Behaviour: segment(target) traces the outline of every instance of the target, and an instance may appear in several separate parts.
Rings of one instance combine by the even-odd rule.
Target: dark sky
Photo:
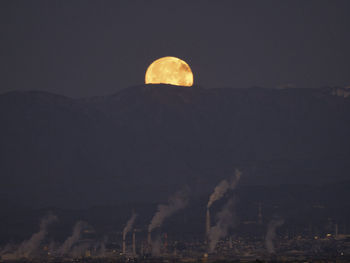
[[[152,61],[163,56],[175,56],[183,59],[192,67],[195,84],[208,88],[217,87],[249,87],[253,86],[274,87],[291,83],[297,87],[346,86],[350,85],[350,1],[321,0],[305,1],[260,1],[150,1],[28,1],[2,0],[0,4],[1,59],[0,92],[19,89],[24,90],[43,90],[75,97],[110,94],[127,87],[143,83],[145,70]]]

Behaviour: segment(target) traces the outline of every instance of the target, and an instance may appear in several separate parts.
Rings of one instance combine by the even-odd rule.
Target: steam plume
[[[268,224],[268,228],[266,236],[265,241],[266,248],[270,254],[274,254],[275,252],[274,244],[273,243],[273,239],[275,238],[276,234],[276,229],[284,224],[284,220],[282,219],[274,219]]]
[[[91,246],[92,244],[89,242],[85,243],[84,243],[74,247],[73,248],[70,254],[71,254],[71,256],[76,258],[77,257],[81,257],[86,255],[86,253]]]
[[[152,255],[155,256],[160,256],[161,254],[161,240],[159,235],[158,235],[155,240],[155,241],[152,242]]]
[[[98,253],[99,257],[105,257],[106,255],[106,245],[105,245],[107,241],[108,240],[106,236],[105,236],[103,240],[100,242],[99,247],[99,251]]]
[[[12,244],[6,244],[5,247],[1,248],[0,253],[0,257],[5,254],[10,252],[14,250],[14,245]]]
[[[57,251],[59,255],[64,255],[70,252],[71,249],[76,242],[81,238],[81,234],[84,228],[88,226],[86,222],[80,221],[78,221],[75,225],[72,232],[72,235],[65,240],[61,247]]]
[[[106,255],[106,249],[105,242],[102,242],[100,246],[99,255],[101,257],[105,257]]]
[[[123,238],[125,239],[126,236],[129,231],[130,233],[130,229],[131,230],[134,223],[137,217],[137,214],[133,212],[133,213],[129,220],[128,220],[126,225],[123,230]]]
[[[150,224],[149,223],[148,231],[150,232],[154,229],[161,226],[165,219],[173,214],[177,211],[184,208],[187,204],[188,202],[187,191],[183,190],[179,191],[169,198],[169,201],[167,205],[160,204],[158,207],[157,211],[153,217]]]
[[[95,252],[95,256],[101,258],[106,257],[106,244],[108,240],[108,237],[106,236],[104,236],[103,239],[100,240],[96,242],[93,246],[93,251]]]
[[[138,215],[133,212],[132,216],[131,217],[128,221],[126,225],[123,230],[123,238],[122,249],[124,255],[126,251],[126,236],[127,234],[131,229],[137,216]]]
[[[28,258],[30,256],[36,251],[47,234],[47,229],[49,225],[57,220],[57,217],[53,215],[48,215],[41,220],[39,232],[33,234],[31,238],[30,239],[25,241],[21,244],[15,254],[19,257],[24,257]]]
[[[233,209],[234,211],[234,205],[235,203],[233,198],[232,198],[228,200],[228,201],[217,215],[217,221],[216,225],[210,228],[209,237],[209,252],[213,252],[215,249],[216,245],[220,239],[226,236],[230,227],[233,227],[235,222],[234,214]]]
[[[241,172],[237,169],[235,171],[235,176],[230,179],[229,181],[225,179],[226,180],[221,181],[214,189],[214,191],[211,195],[209,199],[209,201],[207,205],[207,208],[210,208],[214,202],[222,198],[227,191],[235,188],[241,176]]]

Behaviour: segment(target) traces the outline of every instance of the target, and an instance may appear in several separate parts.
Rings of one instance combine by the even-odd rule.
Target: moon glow
[[[145,84],[168,84],[180,86],[187,86],[189,87],[193,85],[193,74],[191,69],[187,63],[179,58],[167,56],[168,57],[163,57],[154,61],[148,68],[145,75]]]

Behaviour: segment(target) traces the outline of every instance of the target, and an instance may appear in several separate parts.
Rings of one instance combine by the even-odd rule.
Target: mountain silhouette
[[[288,88],[284,89],[250,88],[246,89],[232,88],[206,89],[199,87],[180,87],[159,84],[131,87],[109,96],[75,99],[38,91],[16,91],[0,95],[0,170],[1,180],[0,191],[10,199],[37,207],[48,205],[76,207],[98,204],[111,204],[143,200],[160,201],[184,185],[191,187],[193,194],[207,193],[220,180],[233,174],[236,167],[243,170],[242,184],[261,185],[320,183],[345,180],[350,172],[350,97],[336,95],[333,88],[307,89]]]

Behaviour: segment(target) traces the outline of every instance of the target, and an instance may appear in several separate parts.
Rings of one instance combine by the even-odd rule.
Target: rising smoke
[[[157,211],[153,217],[148,227],[148,231],[150,232],[157,228],[161,226],[165,219],[173,214],[177,211],[181,209],[185,208],[188,202],[188,191],[186,190],[180,190],[171,197],[170,197],[167,205],[163,205],[163,204],[158,205]]]
[[[106,244],[108,240],[108,237],[106,236],[104,236],[102,241],[98,243],[100,244],[98,245],[99,249],[99,254],[98,252],[99,257],[105,257],[106,255]]]
[[[129,220],[128,220],[126,225],[123,230],[123,238],[124,240],[128,232],[130,232],[135,221],[137,217],[137,214],[133,212],[133,213]]]
[[[6,244],[5,247],[3,247],[0,251],[0,257],[5,254],[6,254],[14,250],[15,248],[16,247],[12,244]]]
[[[276,229],[284,224],[284,220],[282,219],[272,219],[268,225],[268,228],[267,233],[265,239],[265,244],[266,248],[270,254],[274,254],[275,252],[273,241],[276,235]]]
[[[91,242],[85,242],[87,243],[83,243],[74,247],[73,248],[70,254],[71,254],[72,257],[75,258],[86,256],[86,252],[88,251],[92,244]]]
[[[216,225],[210,228],[209,234],[208,239],[209,237],[209,252],[213,252],[214,251],[219,240],[227,235],[229,228],[234,226],[235,222],[234,211],[234,207],[235,203],[233,198],[232,198],[228,200],[228,201],[223,207],[221,211],[217,214],[217,221]]]
[[[159,235],[157,235],[157,237],[155,239],[152,243],[152,248],[151,246],[152,252],[152,256],[160,256],[161,254],[161,239]]]
[[[133,212],[132,216],[131,217],[128,221],[126,225],[123,230],[123,236],[122,251],[124,255],[126,252],[126,236],[127,234],[131,229],[137,216],[138,215]]]
[[[228,180],[226,180],[226,179],[220,182],[214,189],[214,191],[210,196],[207,206],[207,208],[210,208],[214,202],[221,199],[225,194],[228,190],[233,190],[236,186],[241,176],[241,172],[237,169],[235,171],[235,176]]]
[[[217,215],[217,221],[216,226],[210,227],[210,222],[209,209],[215,201],[220,200],[225,194],[229,190],[234,190],[236,187],[240,179],[242,173],[237,169],[235,169],[235,176],[226,181],[226,179],[222,181],[214,188],[214,192],[210,196],[207,206],[206,225],[206,229],[209,245],[209,252],[214,252],[217,242],[222,238],[226,236],[228,231],[230,227],[234,226],[234,215],[233,211],[234,207],[234,201],[231,197],[228,201]]]
[[[85,222],[79,220],[74,226],[71,236],[68,237],[60,247],[56,242],[52,241],[48,244],[48,252],[56,256],[65,256],[78,257],[85,256],[89,249],[93,248],[95,255],[103,258],[106,254],[106,249],[105,244],[107,241],[107,237],[104,237],[101,241],[95,242],[92,240],[81,240],[83,230],[91,227]],[[13,261],[25,258],[30,260],[39,256],[39,249],[47,235],[49,225],[57,220],[56,216],[50,215],[41,220],[39,232],[33,234],[29,240],[24,241],[19,245],[8,244],[2,249],[0,249],[0,256],[1,260]]]
[[[48,215],[41,220],[39,232],[33,234],[31,238],[21,243],[19,247],[15,253],[18,258],[22,257],[27,258],[28,258],[33,255],[33,254],[39,247],[42,241],[43,241],[47,234],[48,226],[54,222],[57,221],[57,217],[53,215]]]
[[[72,235],[66,239],[59,249],[58,248],[57,254],[61,255],[61,256],[69,253],[74,244],[80,240],[82,232],[88,225],[87,223],[82,221],[78,221],[75,225],[72,232]]]

